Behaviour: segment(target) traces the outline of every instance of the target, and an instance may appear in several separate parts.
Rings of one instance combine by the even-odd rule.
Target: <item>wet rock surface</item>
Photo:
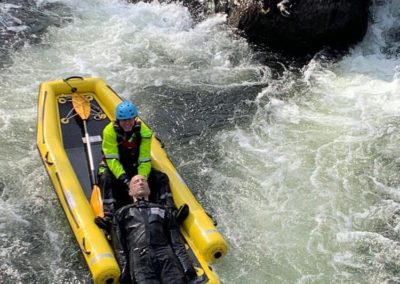
[[[40,42],[40,38],[49,26],[60,26],[71,21],[72,17],[70,8],[58,2],[50,3],[44,2],[40,4],[38,2],[31,0],[5,0],[0,3],[0,68],[11,63],[10,53],[27,43],[32,44]]]
[[[315,0],[301,0],[293,1],[294,5],[289,10],[291,15],[283,15],[276,6],[278,1],[269,0],[259,1],[250,1],[246,0],[234,1],[227,1],[223,0],[216,5],[216,12],[226,12],[228,15],[228,21],[230,25],[244,31],[245,35],[252,41],[265,44],[278,51],[288,52],[294,54],[303,54],[316,52],[325,46],[336,48],[345,48],[361,40],[364,36],[368,26],[369,0],[327,0],[323,1]]]

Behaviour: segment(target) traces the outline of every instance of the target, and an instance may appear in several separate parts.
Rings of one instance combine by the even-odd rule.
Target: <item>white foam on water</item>
[[[389,205],[383,200],[390,199],[398,208],[400,180],[398,174],[400,152],[398,148],[400,136],[400,84],[399,77],[400,59],[381,52],[387,44],[383,38],[383,33],[396,24],[399,5],[392,0],[382,6],[376,6],[376,23],[372,24],[364,41],[352,49],[350,53],[337,63],[328,63],[315,58],[303,70],[303,76],[298,79],[286,74],[261,92],[256,101],[258,109],[250,125],[218,133],[214,140],[218,142],[221,161],[210,170],[213,186],[209,191],[212,199],[217,200],[219,217],[224,220],[221,225],[230,242],[233,257],[227,260],[226,268],[241,266],[240,273],[227,273],[222,269],[223,281],[231,283],[239,283],[251,280],[256,283],[292,283],[334,283],[347,282],[374,283],[388,281],[398,281],[398,238],[396,234],[399,224],[395,210],[381,218],[379,224],[365,221],[372,217],[368,213],[360,220],[360,213],[373,212],[375,207],[384,210]],[[347,243],[353,243],[355,236],[359,245],[343,247],[342,242],[345,237],[351,238]],[[358,246],[377,250],[372,258]],[[380,226],[380,222],[393,222],[388,230]]]

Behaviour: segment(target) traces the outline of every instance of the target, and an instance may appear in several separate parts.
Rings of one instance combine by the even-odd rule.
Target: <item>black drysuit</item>
[[[179,227],[171,211],[160,205],[143,200],[140,200],[132,204],[123,207],[117,211],[114,217],[112,237],[114,250],[121,269],[120,283],[134,283],[141,284],[166,283],[174,284],[187,283],[185,272],[194,268],[191,261],[180,238],[179,231]]]

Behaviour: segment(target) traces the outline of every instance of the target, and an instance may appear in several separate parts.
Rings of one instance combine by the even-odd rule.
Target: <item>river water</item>
[[[154,128],[178,169],[202,204],[215,218],[230,247],[228,255],[214,267],[223,283],[400,283],[400,102],[400,46],[398,42],[400,2],[396,0],[376,1],[373,5],[369,29],[365,39],[339,60],[332,61],[321,53],[301,68],[282,62],[271,53],[256,51],[243,39],[227,28],[224,15],[213,15],[197,24],[184,7],[174,4],[140,3],[133,5],[114,0],[92,0],[32,1],[35,6],[27,7],[20,4],[0,3],[1,58],[0,81],[0,155],[0,283],[90,283],[90,276],[36,150],[36,108],[38,85],[43,81],[76,75],[101,76],[123,97],[132,99],[137,103],[142,117]],[[36,34],[26,22],[35,22],[40,27],[48,25],[46,32]]]

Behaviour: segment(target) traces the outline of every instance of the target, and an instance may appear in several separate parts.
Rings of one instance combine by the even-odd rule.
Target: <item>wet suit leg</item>
[[[153,247],[153,251],[155,260],[155,265],[156,269],[159,274],[163,284],[183,284],[187,283],[186,278],[183,272],[181,265],[176,256],[173,252],[170,246],[162,246],[158,247]]]
[[[130,270],[132,283],[141,284],[159,284],[161,283],[157,274],[154,268],[152,260],[152,255],[148,248],[140,249],[135,248],[130,250]]]
[[[148,181],[150,189],[151,189],[150,200],[155,203],[165,205],[166,207],[175,208],[169,184],[169,180],[168,176],[164,173],[159,171],[152,168],[152,169],[149,176]]]
[[[176,217],[179,224],[182,224],[184,220],[185,220],[189,213],[189,208],[187,204],[183,204],[179,209],[176,208],[172,197],[172,193],[170,188],[168,176],[164,173],[160,171],[156,170],[152,168],[148,180],[149,185],[151,192],[149,199],[155,203],[164,205],[169,208],[174,212]]]
[[[107,220],[111,221],[113,217],[116,210],[116,201],[113,195],[113,189],[112,191],[114,178],[113,176],[107,168],[102,168],[100,169],[99,170],[98,179],[102,197],[103,205],[103,209],[105,217],[103,217]]]
[[[132,282],[139,284],[186,284],[187,282],[180,264],[170,246],[153,246],[153,247],[140,250],[131,250],[131,266],[130,270],[132,274]]]
[[[117,180],[108,168],[102,168],[99,172],[98,177],[99,183],[101,190],[103,202],[103,208],[105,216],[105,219],[112,220],[115,213],[118,209],[130,203],[131,203],[131,198],[126,190],[126,186]]]

